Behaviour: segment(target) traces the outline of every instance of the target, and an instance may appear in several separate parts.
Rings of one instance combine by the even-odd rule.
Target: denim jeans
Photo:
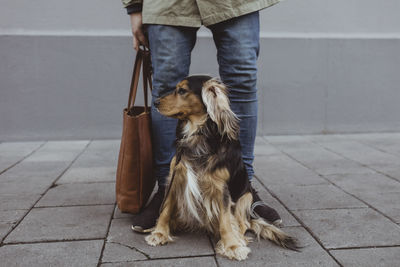
[[[231,103],[231,108],[240,119],[240,140],[242,148],[242,155],[250,180],[254,174],[252,163],[254,159],[254,146],[257,124],[257,90],[256,86],[257,74],[257,61],[259,49],[259,15],[257,11],[249,14],[209,26],[217,49],[217,59],[219,66],[219,75],[221,79],[229,88],[229,96]],[[147,30],[153,67],[153,83],[152,100],[157,99],[163,90],[175,88],[176,84],[185,77],[189,75],[189,70],[191,59],[191,53],[196,41],[196,33],[199,28],[149,24]],[[174,147],[176,120],[162,115],[152,106],[151,112],[152,118],[153,146],[155,163],[155,174],[159,184],[164,186],[169,170],[169,164],[175,153]]]

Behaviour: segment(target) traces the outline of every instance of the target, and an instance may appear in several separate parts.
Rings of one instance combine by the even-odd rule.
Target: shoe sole
[[[281,227],[283,224],[283,223],[282,219],[278,219],[273,222],[272,223],[273,225],[277,227]]]
[[[136,226],[132,225],[131,228],[134,232],[141,233],[149,233],[151,232],[156,228],[154,227],[146,229],[144,229],[140,226]]]

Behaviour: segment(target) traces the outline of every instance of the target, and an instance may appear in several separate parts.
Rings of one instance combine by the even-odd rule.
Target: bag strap
[[[150,52],[148,49],[146,50],[140,48],[137,53],[134,65],[132,77],[131,81],[130,90],[127,108],[129,110],[134,106],[136,98],[137,92],[137,88],[139,83],[141,68],[142,66],[143,80],[143,88],[145,107],[145,111],[147,112],[149,111],[148,100],[148,88],[152,89],[152,81],[151,83],[152,78],[151,67]]]
[[[152,85],[151,81],[152,77],[151,72],[151,62],[150,51],[148,50],[143,50],[143,87],[144,93],[145,111],[147,112],[149,111],[148,104],[148,85],[150,89],[151,91],[152,89]]]

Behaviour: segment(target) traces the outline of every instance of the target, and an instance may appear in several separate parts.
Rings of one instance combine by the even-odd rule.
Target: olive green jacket
[[[266,8],[279,2],[281,0],[196,0],[122,0],[125,7],[135,4],[143,3],[142,9],[143,23],[146,24],[159,24],[180,26],[197,27],[203,25],[207,26],[226,20],[246,14]]]

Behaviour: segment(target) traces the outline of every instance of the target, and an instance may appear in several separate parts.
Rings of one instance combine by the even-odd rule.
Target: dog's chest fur
[[[198,131],[193,131],[189,134],[183,131],[183,135],[177,140],[177,155],[179,162],[185,170],[185,176],[186,180],[182,189],[181,195],[177,197],[182,199],[177,201],[178,207],[178,219],[180,226],[189,229],[195,229],[202,228],[210,231],[214,231],[218,217],[220,204],[218,201],[219,197],[216,189],[218,186],[212,174],[218,155],[219,146],[210,142],[208,132],[213,129],[205,129],[205,127]]]
[[[214,187],[213,181],[209,175],[196,169],[187,161],[182,158],[182,162],[186,169],[186,180],[181,197],[183,198],[180,202],[178,199],[178,210],[180,227],[192,230],[205,229],[211,232],[214,232],[218,220],[219,210],[219,203],[214,190],[210,189]]]

